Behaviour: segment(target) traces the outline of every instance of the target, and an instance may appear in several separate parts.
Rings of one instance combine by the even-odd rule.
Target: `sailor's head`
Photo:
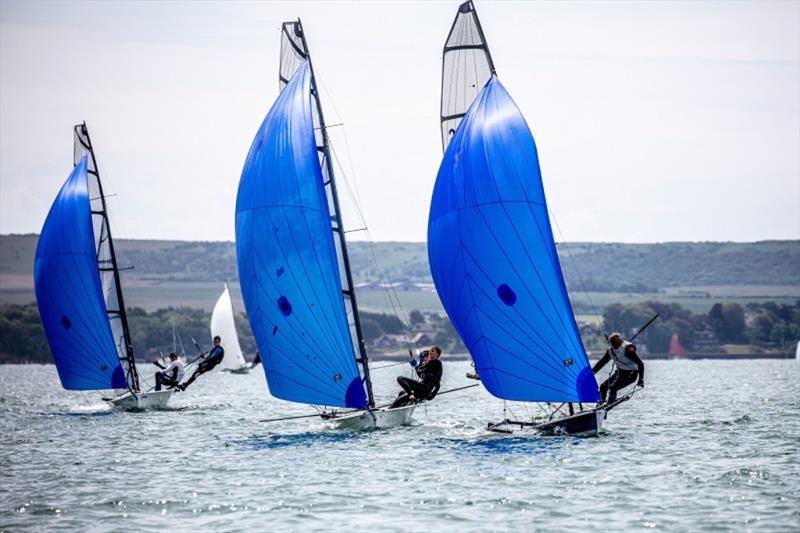
[[[611,345],[614,349],[618,348],[622,343],[622,337],[620,333],[618,332],[613,332],[609,337],[609,341]]]
[[[178,358],[178,354],[175,352],[170,352],[169,356],[170,360],[174,361]]]
[[[428,359],[431,360],[438,359],[441,355],[441,350],[439,346],[433,345],[435,346],[431,346],[428,352]]]
[[[220,344],[221,342],[221,338],[220,336],[216,336],[213,338],[213,342],[215,346]]]

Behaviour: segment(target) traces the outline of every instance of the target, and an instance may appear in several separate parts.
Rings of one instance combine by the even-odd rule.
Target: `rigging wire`
[[[595,306],[582,277],[566,240],[561,230],[551,205],[550,207],[550,213],[557,230],[561,239],[561,244],[563,244],[575,272],[581,284],[582,289],[588,300],[592,308],[596,320],[602,325],[602,322]]]
[[[376,246],[363,212],[360,192],[358,188],[358,180],[354,179],[352,185],[336,149],[334,140],[328,135],[329,147],[333,162],[339,170],[339,174],[343,178],[348,195],[354,207],[361,226],[360,230],[365,232],[365,250],[366,264],[371,257],[373,265],[378,272],[383,272],[380,267],[380,263],[377,258]],[[410,351],[412,344],[419,351],[419,346],[410,335],[410,321],[401,303],[393,284],[381,275],[380,283],[381,288],[395,316],[400,320],[402,333],[405,338],[407,347]],[[319,78],[318,85],[326,95],[326,99],[333,109],[343,127],[344,123],[335,102],[323,81]],[[344,141],[344,146],[349,166],[355,178],[355,170],[346,127],[341,128]]]
[[[329,145],[333,160],[345,184],[345,188],[352,202],[366,238],[363,242],[365,243],[365,254],[372,259],[372,263],[378,272],[382,272],[377,256],[376,247],[359,202],[354,192],[333,142],[329,139]],[[406,340],[407,348],[411,349],[412,344],[419,350],[419,345],[409,336],[409,320],[403,308],[393,283],[384,276],[380,276],[380,286],[395,316],[401,323],[401,330]]]

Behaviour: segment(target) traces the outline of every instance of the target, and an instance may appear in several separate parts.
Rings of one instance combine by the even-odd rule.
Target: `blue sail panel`
[[[85,155],[64,183],[47,216],[37,244],[34,267],[35,292],[41,319],[61,382],[65,389],[78,390],[95,390],[127,387],[109,323],[99,276],[89,199],[87,173],[87,160]]]
[[[471,106],[454,134],[443,159],[434,188],[428,227],[428,254],[433,279],[444,307],[475,363],[484,385],[490,393],[500,398],[519,401],[590,402],[599,400],[597,386],[578,332],[562,275],[549,220],[534,139],[518,108],[496,77],[492,76]]]
[[[357,368],[344,305],[337,257],[334,245],[331,214],[327,202],[314,133],[310,66],[306,61],[295,73],[270,110],[255,137],[243,169],[238,191],[236,210],[236,249],[241,288],[250,324],[261,355],[269,389],[277,398],[309,404],[359,408],[367,407],[365,390]]]

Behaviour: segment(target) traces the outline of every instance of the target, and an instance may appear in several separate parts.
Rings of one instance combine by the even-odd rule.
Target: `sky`
[[[115,237],[233,241],[236,191],[242,166],[255,132],[277,96],[280,22],[302,18],[322,94],[324,110],[329,129],[342,166],[337,176],[347,228],[361,228],[357,203],[374,240],[425,241],[431,193],[442,154],[438,125],[442,47],[459,2],[17,2],[2,0],[0,7],[0,234],[39,232],[54,197],[72,168],[72,125],[87,121],[110,205]],[[557,240],[608,242],[739,241],[800,238],[800,2],[478,2],[476,6],[499,76],[533,130]]]

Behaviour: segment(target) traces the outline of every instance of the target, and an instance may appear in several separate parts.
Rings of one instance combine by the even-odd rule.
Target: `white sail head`
[[[222,340],[221,344],[225,352],[223,360],[218,367],[230,370],[241,368],[247,364],[242,353],[235,325],[233,308],[229,290],[226,283],[223,292],[217,301],[214,307],[211,318],[210,329],[212,339],[216,336],[220,336]]]

